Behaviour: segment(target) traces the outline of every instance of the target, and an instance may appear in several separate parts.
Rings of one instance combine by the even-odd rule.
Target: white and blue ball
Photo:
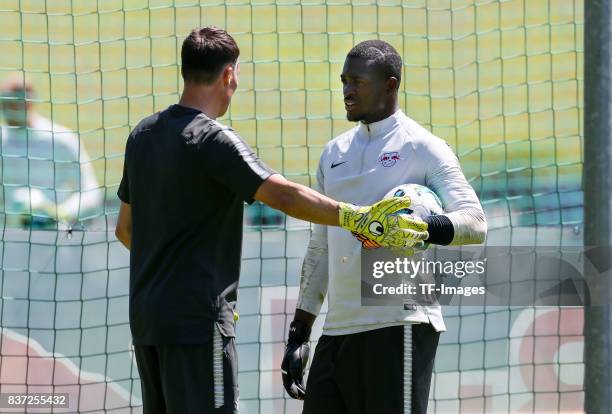
[[[416,184],[402,184],[392,189],[386,194],[384,198],[399,197],[408,196],[411,200],[411,204],[408,210],[400,213],[407,214],[413,217],[417,217],[422,219],[428,216],[442,214],[444,213],[441,202],[437,195],[430,189],[422,185]]]

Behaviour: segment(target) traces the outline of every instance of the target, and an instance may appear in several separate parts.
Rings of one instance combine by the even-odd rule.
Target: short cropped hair
[[[203,27],[193,29],[183,42],[181,53],[181,72],[183,80],[199,84],[210,84],[214,82],[228,64],[235,64],[238,59],[240,51],[233,37],[224,30],[213,26]]]
[[[377,68],[384,77],[395,77],[398,81],[398,86],[401,81],[402,63],[402,59],[394,47],[388,43],[381,40],[368,40],[360,43],[353,47],[348,53],[347,58],[358,58],[365,59],[369,61],[373,61]]]

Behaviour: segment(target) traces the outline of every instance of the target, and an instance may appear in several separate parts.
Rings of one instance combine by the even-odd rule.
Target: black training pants
[[[233,414],[237,413],[238,397],[237,366],[237,356],[234,339],[216,334],[209,343],[192,345],[181,344],[175,345],[135,346],[135,353],[142,386],[143,414],[189,414],[214,413]]]
[[[430,324],[415,324],[411,325],[387,327],[355,334],[335,336],[322,336],[317,345],[307,383],[303,414],[426,414],[429,392],[439,335]]]

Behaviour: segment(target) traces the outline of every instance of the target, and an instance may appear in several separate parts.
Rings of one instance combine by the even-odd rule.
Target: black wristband
[[[442,245],[447,245],[451,243],[454,237],[454,228],[452,223],[448,217],[444,215],[434,215],[423,218],[428,225],[429,238],[424,242],[428,243]]]
[[[311,327],[303,321],[299,320],[293,320],[290,326],[289,332],[288,343],[303,343],[308,341],[310,336],[311,331]]]

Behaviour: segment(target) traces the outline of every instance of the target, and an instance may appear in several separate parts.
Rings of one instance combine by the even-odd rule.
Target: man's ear
[[[233,77],[234,68],[232,64],[228,65],[227,65],[223,72],[223,84],[224,86],[228,86],[230,84]]]
[[[399,87],[399,82],[397,78],[395,77],[390,77],[387,79],[387,83],[388,93],[393,93],[397,91]]]

